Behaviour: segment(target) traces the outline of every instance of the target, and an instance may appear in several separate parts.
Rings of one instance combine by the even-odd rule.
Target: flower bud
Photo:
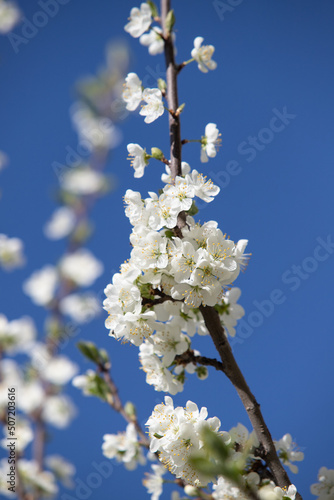
[[[163,153],[162,152],[159,148],[155,147],[152,147],[151,149],[151,153],[152,157],[158,160],[162,160],[164,157]]]

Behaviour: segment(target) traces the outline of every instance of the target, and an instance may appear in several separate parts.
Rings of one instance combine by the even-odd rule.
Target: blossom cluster
[[[192,465],[188,461],[192,453],[201,449],[203,445],[201,437],[201,431],[204,426],[208,426],[213,432],[218,432],[221,424],[217,417],[207,418],[208,414],[207,409],[203,407],[200,411],[195,403],[188,401],[185,408],[180,407],[174,408],[172,397],[166,396],[165,403],[157,405],[146,423],[151,440],[150,445],[150,451],[154,453],[158,452],[159,458],[169,470],[172,473],[178,478],[182,478],[189,484],[199,486],[203,486],[207,484],[207,479],[197,472]]]

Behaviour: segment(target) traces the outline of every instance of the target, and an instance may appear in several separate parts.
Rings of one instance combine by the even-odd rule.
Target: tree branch
[[[176,175],[181,175],[181,140],[180,117],[175,115],[176,112],[179,106],[178,101],[177,78],[178,72],[178,68],[175,63],[174,54],[174,48],[171,34],[166,27],[166,19],[167,15],[170,10],[170,0],[161,0],[161,17],[164,36],[164,49],[166,65],[167,95],[168,107],[174,114],[169,113],[169,118],[170,152],[170,164],[172,183],[174,183]]]
[[[184,365],[190,363],[199,364],[205,366],[211,366],[220,371],[224,371],[223,363],[219,362],[218,360],[202,356],[196,356],[193,350],[188,349],[188,350],[180,355],[176,355],[175,361],[177,365],[183,364]]]
[[[258,438],[264,449],[265,459],[277,485],[281,487],[288,487],[291,483],[287,474],[277,455],[271,435],[262,415],[259,404],[252,393],[235,359],[216,310],[212,307],[199,306],[207,328],[221,358],[223,371],[235,387],[249,417]],[[177,75],[181,68],[175,64],[173,43],[171,35],[166,28],[166,17],[171,8],[171,0],[161,0],[161,17],[165,44],[164,48],[166,65],[167,95],[168,108],[175,113],[178,107]],[[181,175],[181,153],[182,147],[180,129],[180,117],[169,113],[169,131],[171,150],[170,166],[173,184],[177,175]],[[176,235],[182,237],[181,229],[185,224],[185,214],[180,213],[178,219]],[[301,496],[297,492],[296,499],[301,500]]]

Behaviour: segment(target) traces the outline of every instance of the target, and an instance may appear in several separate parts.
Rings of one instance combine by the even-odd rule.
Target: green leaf
[[[202,430],[202,436],[204,443],[204,447],[208,450],[210,454],[214,455],[217,459],[223,462],[227,460],[230,455],[230,447],[224,443],[223,439],[218,435],[206,426]]]
[[[86,358],[93,362],[97,364],[99,364],[100,360],[99,352],[97,348],[94,343],[86,341],[81,341],[77,343],[77,347]]]
[[[199,210],[198,209],[194,201],[193,201],[191,206],[187,213],[189,214],[187,215],[193,216],[197,214]]]
[[[175,23],[175,18],[174,11],[173,9],[169,11],[166,17],[166,21],[165,26],[166,24],[166,30],[170,33],[172,30]]]
[[[159,14],[158,9],[156,5],[153,1],[149,0],[146,1],[148,2],[146,2],[150,7],[152,15],[152,17],[159,17]]]
[[[198,455],[194,455],[190,457],[189,461],[192,466],[201,474],[209,478],[213,478],[218,475],[219,475],[220,471],[216,464],[215,464],[206,458],[202,456]]]

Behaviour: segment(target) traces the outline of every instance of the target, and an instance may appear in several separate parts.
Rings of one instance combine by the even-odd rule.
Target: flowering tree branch
[[[277,485],[281,487],[287,487],[292,484],[278,457],[272,437],[262,415],[260,406],[249,388],[241,371],[234,357],[217,312],[213,307],[200,305],[200,310],[208,330],[222,361],[220,368],[233,384],[246,410],[257,436],[265,451],[265,460],[272,473]],[[161,15],[165,36],[165,52],[167,83],[167,99],[169,108],[174,110],[178,109],[178,100],[177,77],[180,68],[175,65],[173,43],[169,33],[166,29],[166,22],[167,16],[171,9],[171,0],[161,0]],[[171,149],[171,167],[172,180],[181,175],[181,158],[182,144],[180,130],[180,116],[174,117],[169,114],[169,129]],[[177,221],[180,229],[184,226],[184,218]],[[301,500],[301,496],[297,492],[297,498]]]

